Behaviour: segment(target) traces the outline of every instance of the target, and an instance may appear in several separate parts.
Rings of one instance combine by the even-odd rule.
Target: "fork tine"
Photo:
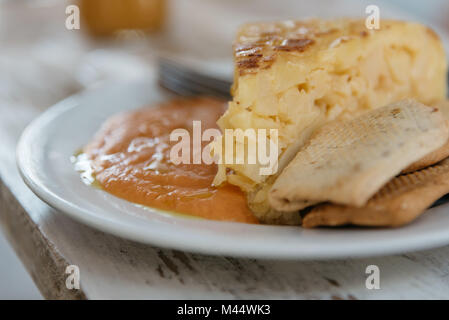
[[[159,84],[168,89],[178,94],[187,96],[198,95],[206,95],[229,99],[229,93],[223,93],[223,91],[210,88],[200,85],[191,82],[185,81],[185,79],[173,77],[167,74],[159,76]]]
[[[229,94],[231,83],[223,80],[214,78],[210,76],[202,74],[173,62],[165,58],[161,58],[159,61],[159,70],[158,68],[159,83],[170,90],[182,95],[200,95],[202,94],[216,96],[228,99],[231,95]]]

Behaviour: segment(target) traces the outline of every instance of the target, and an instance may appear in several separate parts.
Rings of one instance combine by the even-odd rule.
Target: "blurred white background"
[[[13,250],[1,233],[0,234],[0,299],[42,299],[42,297],[35,285]]]

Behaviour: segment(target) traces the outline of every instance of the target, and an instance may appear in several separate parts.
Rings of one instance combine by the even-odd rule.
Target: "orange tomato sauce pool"
[[[177,128],[187,129],[192,135],[193,120],[200,120],[202,129],[215,128],[217,120],[225,110],[225,103],[216,100],[203,98],[175,100],[155,108],[147,108],[116,115],[107,121],[89,144],[83,150],[89,159],[96,180],[104,190],[116,196],[138,204],[209,219],[251,223],[259,223],[248,208],[245,196],[240,189],[231,185],[220,187],[211,186],[217,170],[216,164],[173,164],[170,160],[170,147],[178,142],[170,142],[170,133]],[[203,142],[204,147],[208,142]]]

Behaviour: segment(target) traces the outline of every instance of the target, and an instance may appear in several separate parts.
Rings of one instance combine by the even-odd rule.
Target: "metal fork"
[[[203,95],[213,96],[228,99],[230,98],[230,92],[231,82],[229,81],[218,79],[191,69],[185,66],[166,58],[159,58],[158,65],[158,80],[160,85],[169,90],[180,95],[186,96]]]

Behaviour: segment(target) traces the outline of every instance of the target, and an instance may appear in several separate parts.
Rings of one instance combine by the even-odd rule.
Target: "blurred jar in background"
[[[82,28],[86,28],[91,35],[98,36],[109,36],[123,30],[142,30],[147,32],[158,31],[162,26],[165,18],[166,10],[166,0],[78,0],[79,4],[81,18]]]

